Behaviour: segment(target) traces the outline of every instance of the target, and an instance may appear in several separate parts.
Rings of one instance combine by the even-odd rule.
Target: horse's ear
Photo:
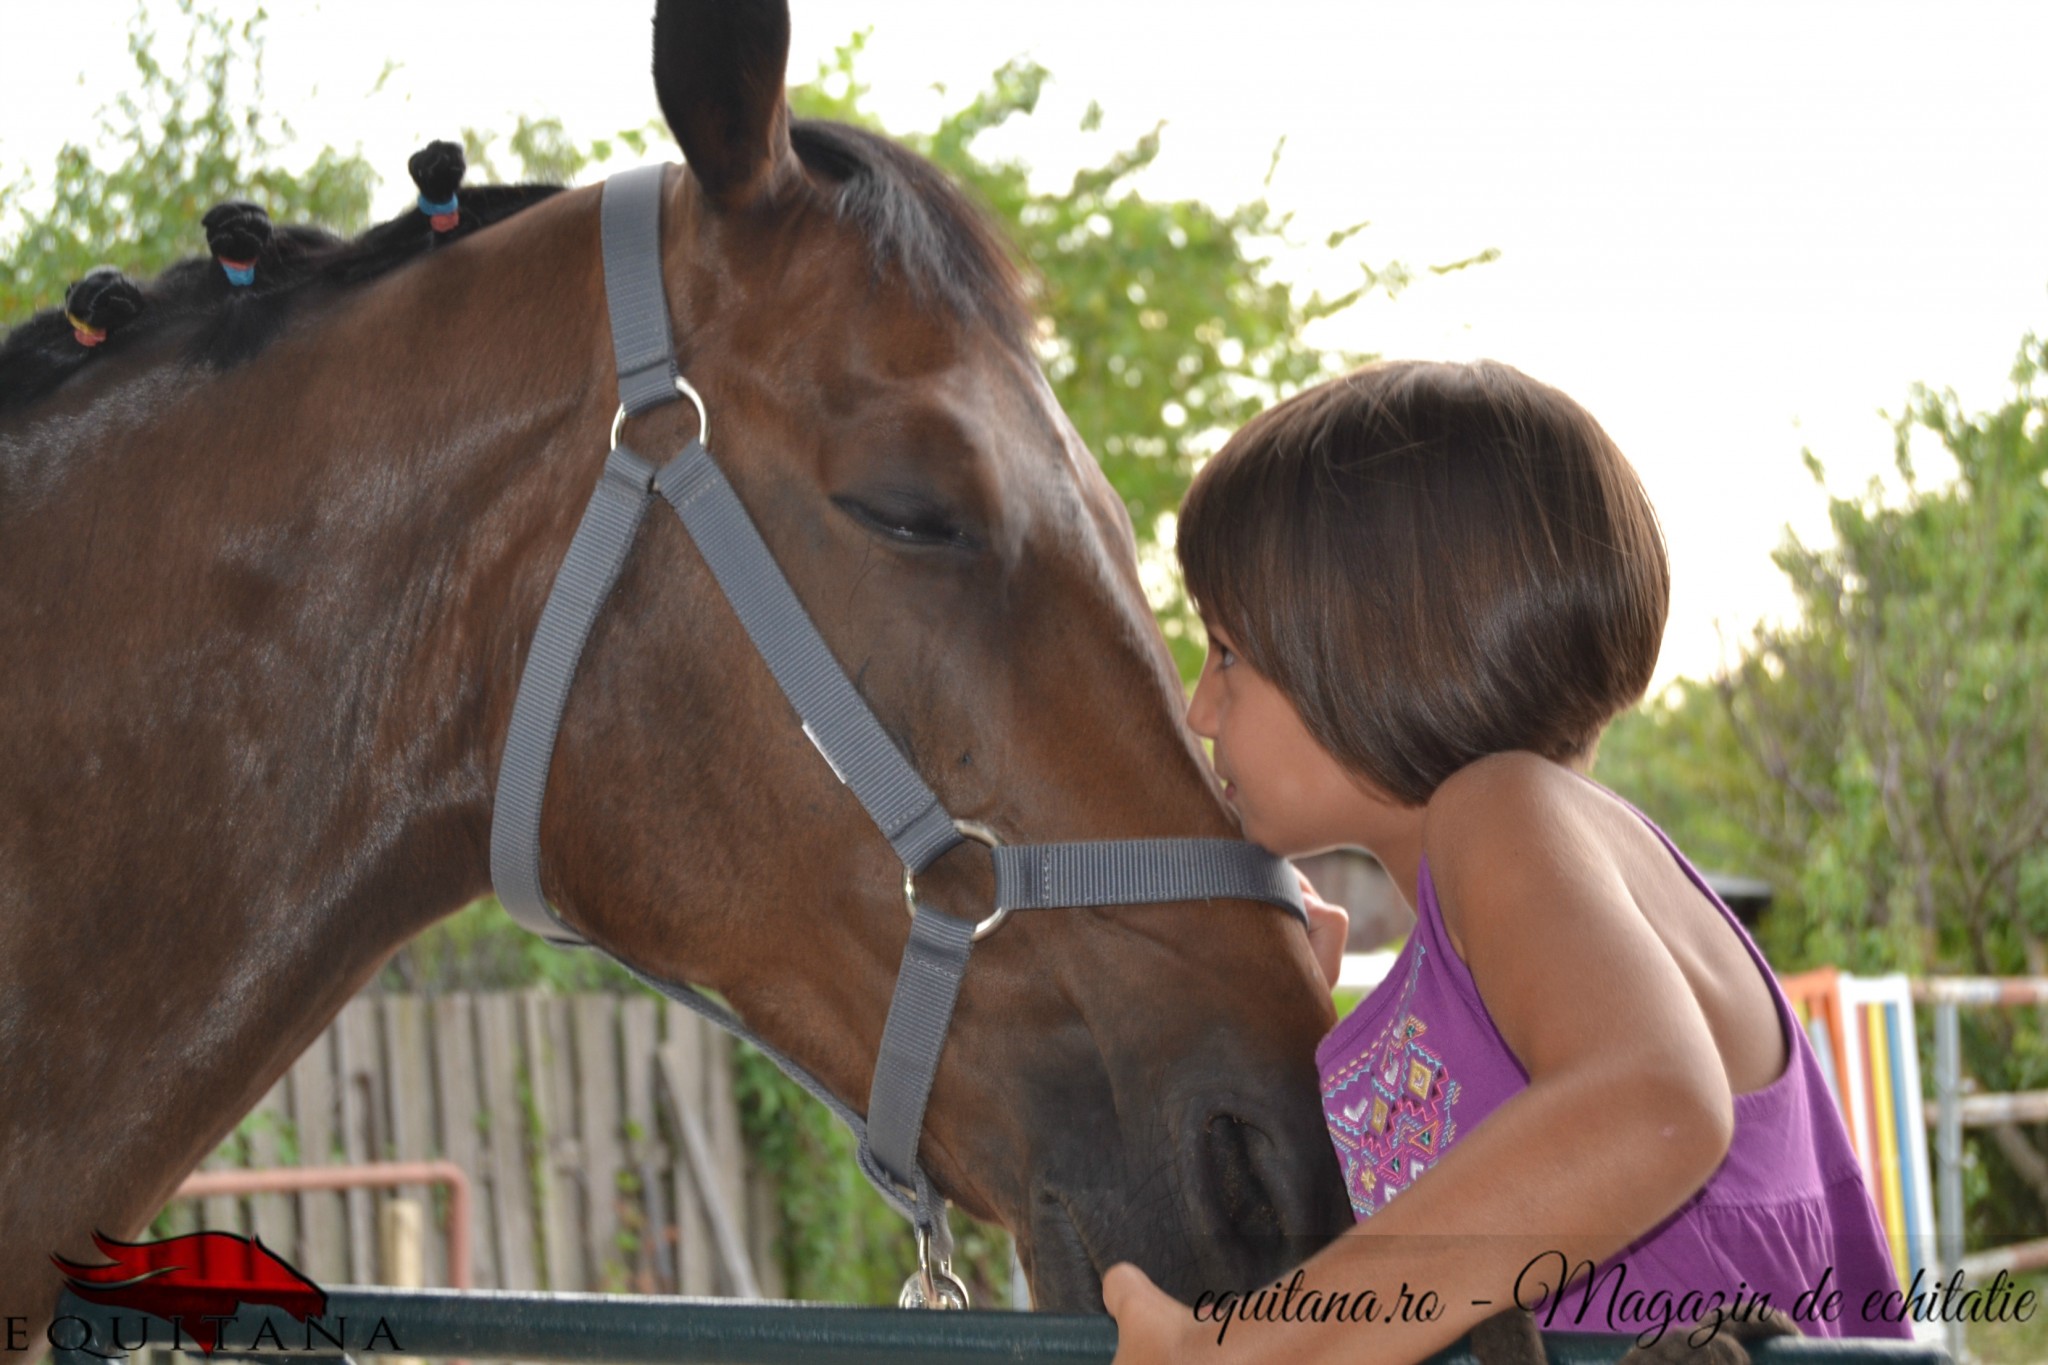
[[[714,203],[723,208],[741,207],[770,191],[792,162],[785,84],[791,25],[786,0],[658,0],[654,23],[654,76],[659,103],[691,169]]]

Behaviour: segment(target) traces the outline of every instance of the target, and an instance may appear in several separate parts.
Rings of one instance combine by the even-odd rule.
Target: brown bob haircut
[[[1660,527],[1635,472],[1594,418],[1568,396],[1501,363],[1380,362],[1301,394],[1255,417],[1199,472],[1181,507],[1177,551],[1196,607],[1231,639],[1238,654],[1292,699],[1311,734],[1333,755],[1399,801],[1419,806],[1455,771],[1487,754],[1523,748],[1560,762],[1590,754],[1606,722],[1645,694],[1659,651],[1668,607],[1669,575]]]

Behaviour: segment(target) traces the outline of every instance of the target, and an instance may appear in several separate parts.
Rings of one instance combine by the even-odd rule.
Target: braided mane
[[[458,208],[450,209],[462,171],[459,147],[437,142],[413,158],[414,178],[421,188],[421,204],[350,239],[311,225],[272,228],[259,207],[232,201],[209,212],[206,224],[214,256],[181,260],[148,282],[135,282],[105,266],[73,285],[63,305],[35,313],[0,340],[0,416],[28,407],[75,378],[88,383],[95,360],[181,330],[188,343],[177,352],[184,362],[217,372],[247,362],[279,333],[301,300],[321,287],[346,288],[377,277],[558,193],[561,186],[540,184],[492,185],[461,189]]]
[[[559,185],[523,184],[458,188],[466,166],[460,146],[436,141],[414,155],[408,165],[420,193],[417,206],[350,239],[307,224],[273,228],[261,207],[237,200],[218,205],[204,217],[213,258],[191,257],[140,283],[103,266],[70,287],[64,305],[38,312],[0,339],[0,417],[27,408],[74,379],[89,384],[96,360],[166,335],[183,335],[175,356],[184,363],[217,372],[248,362],[279,334],[297,306],[320,287],[343,288],[370,280],[560,192]],[[798,120],[791,129],[793,147],[806,167],[830,185],[835,209],[868,237],[876,271],[899,270],[914,288],[964,316],[984,319],[1022,351],[1032,333],[1029,295],[1005,238],[965,196],[925,161],[873,133],[822,121]]]

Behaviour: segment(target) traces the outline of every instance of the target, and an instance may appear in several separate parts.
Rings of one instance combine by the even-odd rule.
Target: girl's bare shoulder
[[[1424,808],[1423,835],[1425,853],[1439,872],[1466,861],[1482,849],[1503,844],[1522,846],[1536,840],[1566,839],[1569,854],[1577,843],[1601,843],[1601,834],[1613,828],[1604,809],[1617,804],[1604,790],[1560,764],[1525,750],[1490,754],[1463,767],[1439,785]]]
[[[1491,967],[1498,973],[1526,966],[1549,943],[1635,945],[1657,973],[1696,1005],[1719,1053],[1730,1093],[1745,1094],[1769,1084],[1782,1073],[1789,1055],[1771,990],[1738,932],[1642,817],[1603,787],[1532,753],[1495,754],[1462,769],[1443,784],[1426,807],[1423,838],[1444,930],[1477,977]]]
[[[1594,784],[1557,763],[1525,750],[1491,754],[1460,769],[1437,788],[1424,809],[1422,841],[1446,924],[1462,954],[1457,907],[1511,893],[1519,900],[1561,893],[1596,894],[1627,899],[1622,868],[1630,855],[1628,834],[1611,817],[1617,802]]]

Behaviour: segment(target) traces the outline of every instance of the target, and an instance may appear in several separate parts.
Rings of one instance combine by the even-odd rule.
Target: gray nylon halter
[[[944,1202],[916,1159],[924,1111],[971,946],[1011,911],[1221,898],[1265,901],[1306,920],[1295,876],[1287,864],[1248,842],[1216,839],[1163,839],[1001,846],[984,827],[955,820],[897,749],[816,630],[708,449],[703,406],[676,366],[660,264],[660,208],[665,166],[621,173],[606,183],[602,203],[603,264],[622,404],[611,450],[544,607],[521,677],[498,779],[491,842],[492,879],[502,903],[519,924],[561,946],[585,943],[551,908],[541,888],[539,832],[546,781],[567,696],[592,625],[614,586],[646,512],[657,496],[673,507],[815,746],[881,830],[905,867],[912,928],[883,1033],[865,1121],[819,1081],[694,987],[666,983],[621,963],[643,982],[753,1044],[832,1110],[857,1138],[860,1169],[917,1230],[927,1301],[935,1301],[927,1250],[945,1275],[951,1247]],[[992,845],[996,884],[994,912],[980,925],[917,905],[911,883],[916,875],[968,836]],[[676,399],[688,395],[699,411],[700,434],[664,465],[654,466],[617,439],[624,419]]]

